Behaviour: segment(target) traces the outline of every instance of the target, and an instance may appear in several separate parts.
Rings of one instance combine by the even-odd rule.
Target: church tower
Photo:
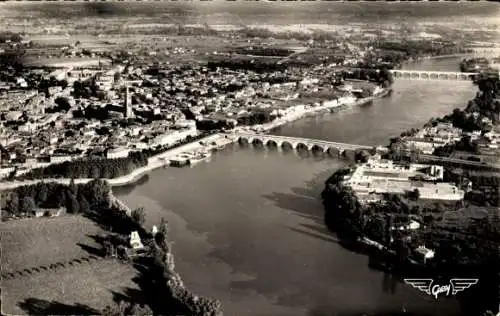
[[[132,107],[131,96],[130,94],[128,85],[126,85],[126,91],[124,109],[124,117],[127,118],[133,117],[133,112]]]

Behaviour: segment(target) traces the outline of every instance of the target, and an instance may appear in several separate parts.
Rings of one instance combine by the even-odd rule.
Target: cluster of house
[[[278,117],[302,115],[310,107],[323,105],[333,107],[341,103],[354,102],[351,89],[337,90],[331,99],[321,103],[301,105],[291,101],[300,95],[333,88],[333,78],[330,70],[319,67],[307,69],[300,68],[261,74],[250,71],[235,71],[220,68],[212,69],[198,65],[176,66],[166,63],[141,61],[134,63],[109,65],[104,62],[89,66],[82,66],[78,61],[48,72],[44,69],[31,69],[23,75],[17,74],[0,87],[0,142],[2,146],[2,166],[9,167],[33,168],[89,156],[109,158],[126,157],[130,151],[171,145],[198,134],[195,121],[186,119],[184,113],[189,110],[197,121],[214,120],[232,121],[236,125],[239,117],[248,115],[258,108]],[[86,114],[103,112],[108,115],[105,119]],[[37,90],[41,79],[47,84],[46,91]],[[3,168],[1,174],[10,174],[10,169]],[[124,118],[127,122],[127,128],[123,129]],[[64,104],[65,109],[61,110],[60,104]],[[75,111],[84,115],[75,116]],[[91,94],[83,96],[81,91]],[[67,49],[77,49],[77,45]]]
[[[443,174],[444,170],[442,166],[415,164],[400,165],[394,163],[390,160],[384,160],[377,156],[373,156],[365,163],[358,166],[352,174],[345,176],[344,183],[352,188],[361,203],[375,202],[383,199],[385,194],[411,195],[417,195],[418,199],[423,199],[439,201],[458,201],[463,200],[465,192],[452,183],[443,182]]]
[[[471,142],[477,144],[478,148],[488,151],[494,151],[498,149],[498,143],[500,140],[500,132],[498,131],[498,127],[493,126],[491,130],[485,133],[480,130],[469,132],[464,132],[461,128],[454,127],[452,123],[439,123],[435,126],[429,127],[425,127],[417,132],[415,135],[402,137],[407,149],[411,150],[415,150],[424,154],[433,154],[436,149],[460,141],[465,136],[469,137]]]
[[[425,127],[417,132],[415,135],[403,138],[404,142],[408,145],[409,148],[413,148],[425,154],[433,154],[435,149],[461,140],[463,133],[461,129],[455,127],[450,123],[439,123],[435,126],[431,127]],[[482,132],[478,131],[471,134],[475,138],[480,136]]]

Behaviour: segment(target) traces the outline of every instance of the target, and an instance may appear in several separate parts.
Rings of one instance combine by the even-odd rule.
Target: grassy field
[[[85,309],[90,311],[86,314],[96,314],[93,310],[100,311],[107,305],[111,304],[113,300],[113,292],[122,293],[125,288],[136,288],[132,280],[135,274],[135,270],[131,265],[119,263],[115,261],[97,261],[91,264],[84,264],[57,270],[56,272],[46,271],[31,276],[1,281],[2,294],[2,313],[6,315],[20,315],[24,314],[39,315],[43,312],[49,312],[49,314],[61,314],[64,310],[66,314],[73,314],[80,315],[86,313]],[[89,307],[79,307],[79,304]],[[43,304],[36,300],[42,300]]]
[[[0,234],[2,245],[2,252],[1,263],[3,271],[10,271],[50,264],[63,261],[68,261],[74,258],[88,255],[89,253],[77,244],[82,244],[91,247],[97,247],[97,243],[89,236],[101,233],[102,231],[98,226],[91,221],[81,216],[63,216],[58,218],[46,218],[19,220],[2,223],[0,230]]]
[[[2,313],[16,315],[29,313],[38,315],[40,306],[33,306],[33,299],[49,300],[43,304],[35,300],[38,305],[47,305],[51,308],[74,308],[76,303],[87,305],[94,309],[101,309],[112,302],[113,292],[121,293],[125,287],[135,287],[132,279],[135,275],[135,270],[132,266],[109,260],[100,259],[87,262],[50,269],[14,277],[2,279],[1,284],[3,299]],[[81,216],[65,216],[57,218],[46,218],[19,220],[2,223],[0,230],[0,235],[2,243],[2,273],[70,261],[76,258],[86,257],[92,254],[83,248],[88,247],[96,249],[101,248],[92,237],[103,232],[95,223]],[[70,314],[80,314],[79,309]]]

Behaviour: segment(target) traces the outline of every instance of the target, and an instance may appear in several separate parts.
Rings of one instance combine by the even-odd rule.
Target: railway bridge
[[[239,142],[246,142],[250,144],[261,144],[267,147],[273,147],[282,148],[287,146],[293,149],[303,149],[309,151],[320,151],[324,153],[328,153],[334,150],[341,154],[346,150],[371,150],[375,147],[371,146],[336,142],[314,139],[283,136],[264,134],[257,134],[251,133],[239,132],[235,134],[235,139]]]

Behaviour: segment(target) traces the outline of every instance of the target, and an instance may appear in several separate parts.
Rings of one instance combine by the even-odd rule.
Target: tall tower
[[[128,118],[133,117],[133,112],[132,107],[131,96],[129,90],[128,83],[126,86],[126,92],[124,108],[124,114],[125,118]]]

